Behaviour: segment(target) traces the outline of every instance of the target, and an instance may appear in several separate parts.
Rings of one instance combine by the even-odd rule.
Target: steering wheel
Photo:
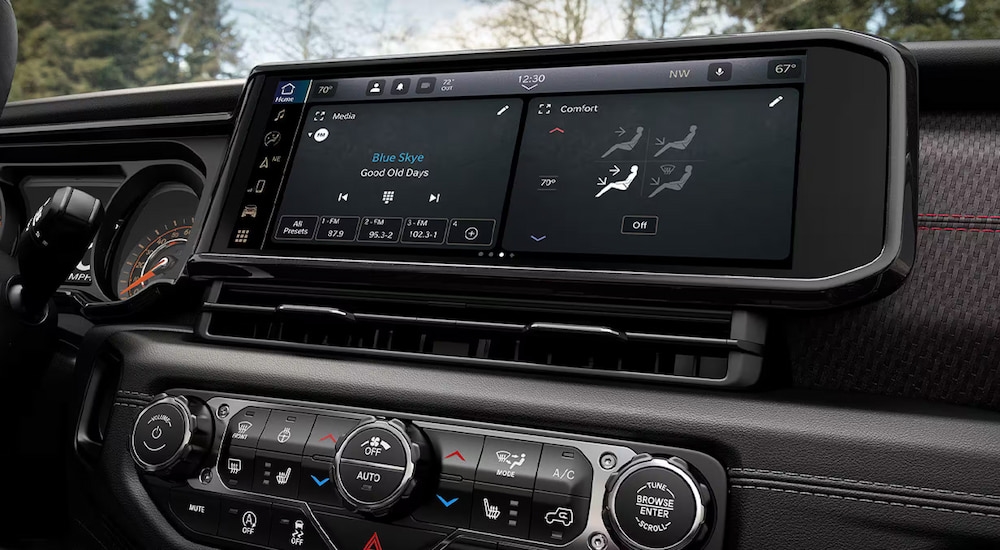
[[[12,82],[17,55],[17,29],[13,9],[9,0],[0,0],[0,114],[6,102]]]

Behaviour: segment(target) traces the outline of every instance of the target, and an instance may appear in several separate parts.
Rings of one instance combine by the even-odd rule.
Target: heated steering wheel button
[[[168,462],[181,448],[185,443],[185,419],[181,410],[172,404],[168,403],[161,403],[146,409],[136,423],[132,441],[137,457],[143,462],[151,466],[160,465]]]
[[[267,450],[301,455],[315,420],[315,415],[273,410],[270,414],[266,426],[261,434],[257,448]]]
[[[342,490],[359,502],[367,504],[379,503],[391,496],[399,487],[403,480],[405,473],[401,470],[393,470],[364,464],[343,462],[339,467],[342,485]]]
[[[341,458],[361,461],[374,464],[393,466],[403,468],[406,464],[406,453],[404,449],[404,443],[393,433],[383,428],[369,428],[361,431],[347,441]]]

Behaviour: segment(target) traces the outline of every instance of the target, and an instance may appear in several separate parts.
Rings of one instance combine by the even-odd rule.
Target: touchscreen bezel
[[[224,190],[215,198],[203,237],[188,268],[193,277],[238,276],[249,271],[230,268],[237,266],[288,273],[288,265],[310,265],[310,272],[371,270],[461,277],[521,279],[558,284],[657,285],[663,288],[723,288],[730,291],[709,300],[724,303],[816,307],[876,295],[894,289],[908,273],[914,253],[915,231],[916,88],[914,63],[908,52],[884,40],[848,31],[804,31],[649,42],[533,49],[270,66],[256,68],[245,89],[234,139],[223,173]],[[531,265],[496,259],[485,260],[396,249],[362,253],[342,248],[270,246],[262,250],[240,250],[227,247],[228,229],[226,218],[238,200],[239,158],[246,142],[257,130],[253,113],[271,100],[267,95],[278,78],[328,78],[393,74],[412,75],[441,71],[516,69],[649,61],[804,54],[809,58],[809,79],[819,73],[827,85],[848,76],[823,65],[814,52],[825,51],[877,61],[885,73],[884,105],[879,106],[886,118],[885,131],[884,184],[876,191],[884,194],[884,203],[859,208],[856,220],[844,219],[844,224],[869,225],[867,237],[857,228],[858,241],[839,245],[821,236],[821,230],[802,231],[800,197],[796,199],[794,259],[801,256],[802,237],[815,238],[806,249],[841,248],[854,258],[836,269],[798,269],[794,266],[736,266],[709,261],[687,262],[673,258],[657,263],[611,258],[542,262],[529,258]],[[803,93],[803,133],[809,133],[806,102],[822,98],[811,97],[808,78]],[[810,161],[815,172],[816,151],[802,151],[806,138],[800,144],[800,168]],[[812,200],[824,200],[822,191]]]

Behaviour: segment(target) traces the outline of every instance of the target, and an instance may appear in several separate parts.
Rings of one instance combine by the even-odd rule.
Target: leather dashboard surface
[[[882,301],[854,309],[798,318],[787,324],[787,339],[793,383],[799,387],[913,397],[1000,410],[1000,378],[995,367],[1000,361],[1000,318],[996,313],[1000,290],[995,275],[1000,265],[1000,118],[993,112],[927,113],[921,119],[919,211],[917,260],[909,279],[897,293]]]

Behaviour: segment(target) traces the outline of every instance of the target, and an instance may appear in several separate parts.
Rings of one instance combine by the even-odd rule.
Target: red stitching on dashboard
[[[931,227],[923,226],[919,226],[917,230],[932,231],[946,231],[969,232],[992,233],[1000,233],[1000,230],[988,229],[969,228]]]
[[[1000,219],[1000,216],[986,215],[951,214],[922,213],[917,216],[919,217],[934,218],[948,218],[971,219]]]

